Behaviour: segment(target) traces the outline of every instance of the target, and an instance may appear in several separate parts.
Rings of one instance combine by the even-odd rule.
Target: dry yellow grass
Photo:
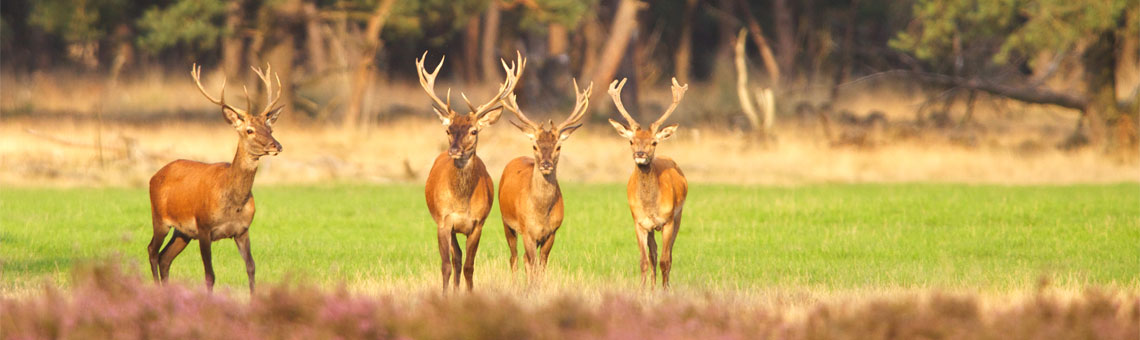
[[[1053,147],[1067,136],[1078,116],[1076,112],[1041,106],[1023,105],[980,96],[974,115],[979,127],[954,130],[921,130],[909,137],[895,139],[890,132],[874,134],[874,148],[832,147],[813,122],[803,127],[785,114],[777,124],[778,144],[764,148],[749,142],[741,130],[725,127],[736,101],[710,84],[696,84],[674,120],[683,124],[676,137],[663,143],[658,152],[677,160],[691,181],[771,185],[791,185],[826,182],[944,182],[1030,184],[1140,181],[1140,163],[1117,161],[1092,148],[1069,153]],[[111,185],[141,186],[162,164],[181,158],[212,162],[231,161],[236,138],[220,117],[182,121],[172,116],[198,117],[217,110],[199,96],[185,72],[147,72],[119,82],[114,91],[106,91],[107,81],[98,77],[40,73],[0,75],[5,91],[0,92],[0,185]],[[346,133],[338,127],[299,117],[300,113],[286,113],[275,133],[286,149],[280,156],[265,159],[257,183],[307,183],[327,181],[422,182],[433,158],[442,150],[446,137],[429,111],[403,118],[384,118],[367,131]],[[629,151],[608,125],[596,119],[566,142],[559,177],[565,181],[598,182],[624,182],[632,168]],[[916,90],[881,85],[846,87],[834,108],[862,115],[879,110],[894,124],[908,124],[926,96]],[[482,134],[478,153],[496,179],[503,166],[514,157],[530,154],[529,141],[504,121]],[[382,84],[374,86],[365,105],[368,112],[408,112],[427,107],[422,90],[410,83]],[[667,87],[646,86],[645,109],[653,113],[668,96]],[[344,84],[331,78],[326,86],[313,86],[309,97],[335,96]],[[467,89],[476,101],[491,90],[485,87],[440,83],[439,88]],[[613,107],[606,97],[590,105],[594,116],[605,116]],[[221,82],[220,75],[211,73],[204,82],[211,90]],[[230,81],[230,100],[240,102],[240,86]],[[104,117],[105,124],[98,124],[97,113]],[[960,105],[950,111],[961,113]]]
[[[783,134],[777,147],[751,146],[741,132],[698,126],[685,126],[674,139],[664,142],[658,152],[678,160],[691,181],[702,182],[777,185],[829,182],[949,182],[1026,184],[1140,181],[1140,164],[1115,162],[1096,151],[1063,152],[1050,150],[1022,154],[1015,149],[982,147],[968,148],[947,144],[896,143],[869,149],[835,148],[817,140],[797,138],[795,134]],[[102,162],[96,145],[97,123],[67,119],[6,119],[0,128],[0,185],[144,185],[149,176],[167,162],[181,158],[212,162],[231,161],[237,137],[219,118],[219,122],[181,122],[142,124],[109,123],[102,127]],[[308,183],[325,181],[422,182],[434,157],[443,150],[446,137],[435,120],[410,118],[385,122],[365,133],[346,133],[337,128],[305,127],[295,123],[283,123],[274,133],[286,148],[280,156],[265,158],[258,179],[258,183]],[[624,182],[632,168],[627,145],[606,126],[592,123],[565,144],[558,176],[565,181],[598,182]],[[482,133],[478,153],[495,177],[511,158],[530,154],[529,141],[507,124],[500,123]],[[44,136],[71,142],[62,144]]]

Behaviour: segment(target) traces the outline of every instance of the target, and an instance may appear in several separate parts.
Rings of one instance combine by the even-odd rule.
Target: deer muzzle
[[[636,164],[643,165],[648,164],[649,162],[648,154],[645,152],[635,152],[634,155],[634,160]]]
[[[275,156],[281,152],[283,151],[283,146],[277,141],[275,139],[267,149],[266,152],[268,155]]]
[[[554,165],[553,162],[547,161],[543,161],[538,164],[538,168],[540,172],[544,174],[548,174],[552,173],[554,169]]]

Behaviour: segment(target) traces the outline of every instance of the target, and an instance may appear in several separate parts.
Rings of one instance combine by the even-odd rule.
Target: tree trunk
[[[484,82],[490,82],[498,74],[497,70],[499,65],[495,59],[495,54],[497,47],[497,41],[500,23],[500,5],[498,0],[491,0],[485,15],[484,25],[482,33],[481,52],[482,76]]]
[[[284,107],[284,111],[291,114],[295,113],[293,79],[293,68],[295,45],[295,41],[291,34],[280,34],[275,45],[272,46],[266,54],[266,62],[273,67],[273,71],[282,80],[281,85],[280,104]],[[265,97],[263,95],[254,97],[252,100],[260,105],[264,105],[269,103],[261,103],[259,98]]]
[[[229,34],[222,39],[222,66],[223,70],[228,77],[234,78],[238,78],[244,68],[242,55],[243,57],[245,50],[244,37],[241,31],[243,27],[243,0],[232,0],[227,4],[226,11],[226,19],[225,26]]]
[[[737,95],[741,105],[742,110],[749,122],[750,126],[754,132],[760,131],[760,119],[752,102],[750,94],[748,90],[748,83],[747,62],[745,50],[746,34],[746,30],[742,29],[741,30],[735,44],[734,53],[735,54],[734,63],[737,75]]]
[[[793,72],[794,64],[797,53],[795,38],[795,25],[793,19],[794,15],[786,0],[773,0],[773,15],[775,18],[775,29],[777,49],[777,54],[776,58],[781,72],[785,78],[790,78]]]
[[[613,78],[616,71],[623,58],[628,52],[627,46],[631,36],[638,24],[637,19],[637,13],[643,6],[638,0],[621,0],[616,10],[610,31],[610,35],[601,52],[597,67],[589,78],[596,84],[608,85]],[[597,91],[592,94],[596,97],[603,95],[606,91]]]
[[[687,84],[690,80],[692,39],[692,27],[697,5],[699,0],[685,0],[685,5],[680,28],[680,37],[674,60],[674,74],[680,83]]]
[[[465,27],[463,43],[464,50],[462,62],[463,78],[466,83],[476,83],[479,79],[478,75],[479,73],[478,67],[479,47],[480,20],[479,16],[472,16],[468,21]]]
[[[852,0],[846,18],[847,19],[842,46],[842,60],[840,63],[840,69],[835,73],[831,91],[829,101],[834,102],[837,98],[840,85],[846,82],[850,77],[853,62],[854,44],[854,38],[857,22],[856,17],[859,4],[859,0]],[[974,95],[973,91],[970,92],[971,103]]]
[[[569,34],[566,27],[557,23],[551,23],[548,27],[548,53],[550,56],[555,57],[567,53],[569,42]]]
[[[352,87],[345,112],[343,123],[343,128],[348,129],[356,127],[361,117],[365,91],[371,85],[373,76],[372,68],[376,54],[380,47],[381,42],[380,37],[381,30],[390,12],[395,0],[381,0],[367,24],[364,34],[365,47],[354,72]]]
[[[597,15],[591,15],[583,19],[584,21],[582,29],[582,34],[584,38],[584,42],[581,65],[579,72],[579,77],[587,79],[594,74],[597,67],[600,49],[603,43],[603,34],[601,24],[595,19]],[[595,6],[594,12],[597,11]],[[607,84],[598,84],[601,85],[609,85]]]
[[[1114,30],[1108,30],[1100,35],[1085,51],[1082,60],[1085,75],[1086,91],[1088,98],[1087,106],[1084,110],[1084,118],[1087,122],[1090,143],[1094,146],[1104,146],[1110,139],[1106,123],[1118,116],[1116,98],[1116,35]]]
[[[750,7],[747,0],[738,0],[737,2],[746,19],[748,28],[752,38],[762,58],[765,68],[769,75],[771,82],[771,86],[778,90],[781,82],[781,77],[780,68],[773,54],[761,27],[751,12]]]
[[[305,28],[306,48],[308,52],[308,62],[313,72],[320,72],[328,67],[327,47],[320,27],[321,23],[318,9],[314,3],[308,2],[303,7],[303,12]]]

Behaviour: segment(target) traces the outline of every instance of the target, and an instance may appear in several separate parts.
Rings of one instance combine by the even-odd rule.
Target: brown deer
[[[654,232],[661,231],[663,246],[660,263],[663,287],[668,288],[672,259],[672,250],[680,225],[683,207],[687,193],[687,182],[681,170],[673,160],[664,156],[655,156],[655,149],[659,142],[672,136],[677,128],[677,124],[671,124],[662,128],[661,125],[676,108],[687,89],[687,85],[681,86],[674,77],[672,83],[672,103],[660,118],[653,123],[648,130],[642,128],[623,107],[620,95],[626,80],[614,81],[608,91],[620,113],[629,124],[629,128],[612,119],[608,120],[622,137],[629,139],[635,164],[635,168],[627,184],[627,196],[635,225],[635,229],[641,254],[641,270],[642,286],[645,287],[647,275],[650,286],[656,283],[657,248]]]
[[[522,123],[510,122],[532,140],[534,157],[518,157],[509,162],[502,173],[499,190],[499,205],[504,225],[507,243],[510,249],[510,263],[512,272],[517,271],[517,235],[522,234],[528,277],[534,278],[537,270],[545,267],[555,239],[555,234],[563,220],[563,200],[556,176],[556,170],[562,143],[577,129],[583,125],[579,122],[585,117],[592,88],[592,82],[584,92],[580,92],[575,80],[576,104],[569,117],[556,127],[552,120],[542,125],[534,123],[519,109],[514,95],[509,95],[503,106],[513,112]],[[540,267],[536,267],[536,249],[541,249]]]
[[[454,285],[457,290],[460,284],[460,268],[465,277],[468,290],[472,289],[473,267],[483,225],[490,211],[493,201],[493,182],[480,158],[475,155],[479,131],[497,121],[502,112],[502,100],[512,92],[525,66],[526,60],[518,53],[518,61],[510,66],[502,61],[507,76],[494,98],[477,108],[463,95],[470,112],[461,114],[453,110],[450,104],[450,89],[445,103],[434,93],[434,82],[443,63],[443,59],[430,74],[424,66],[427,52],[416,61],[420,82],[433,103],[433,109],[441,121],[449,139],[449,147],[436,158],[427,178],[425,193],[428,209],[437,225],[437,233],[443,283],[443,289],[446,290],[454,270]],[[467,261],[463,263],[463,256],[456,234],[466,234]]]
[[[198,240],[205,272],[206,287],[211,290],[215,280],[211,257],[211,242],[226,238],[233,238],[245,262],[251,293],[254,288],[255,267],[250,248],[249,228],[254,216],[255,208],[251,188],[261,157],[280,153],[283,147],[272,135],[272,124],[279,118],[283,107],[275,107],[281,92],[280,78],[276,76],[277,92],[272,91],[270,78],[271,66],[264,71],[253,68],[266,87],[267,103],[261,113],[251,114],[252,104],[241,110],[225,103],[224,80],[219,100],[210,96],[200,82],[200,67],[194,64],[191,74],[200,92],[211,102],[220,106],[224,118],[232,125],[238,136],[237,149],[232,163],[217,163],[209,164],[187,160],[175,160],[162,168],[150,179],[150,195],[154,235],[147,248],[152,275],[156,282],[167,280],[171,263],[193,238]],[[172,226],[174,230],[172,238],[159,253],[159,248]],[[247,104],[250,100],[246,92]]]

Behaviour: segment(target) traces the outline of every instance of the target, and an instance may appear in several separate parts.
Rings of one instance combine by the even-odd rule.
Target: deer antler
[[[271,65],[267,63],[267,67],[264,73],[258,68],[251,66],[251,68],[258,76],[262,81],[266,88],[267,102],[263,109],[258,115],[266,115],[272,111],[281,97],[282,88],[280,79],[278,74],[272,72]],[[276,78],[277,88],[276,94],[273,93],[271,80],[269,76],[271,73],[274,78]],[[252,110],[252,106],[248,109]],[[248,99],[248,92],[247,95],[247,101]]]
[[[623,78],[620,82],[618,80],[614,80],[610,85],[608,92],[612,98],[619,112],[628,122],[630,130],[637,130],[640,126],[632,116],[627,111],[621,101],[621,91],[627,79]]]
[[[557,128],[559,132],[576,124],[584,118],[589,104],[589,98],[592,92],[593,83],[591,82],[585,90],[580,92],[575,79],[574,82],[574,87],[576,95],[576,103],[574,108],[567,120],[560,124]]]
[[[522,122],[522,123],[532,131],[537,131],[541,129],[540,126],[528,118],[518,107],[516,99],[516,95],[512,93],[502,100],[502,106],[515,114]],[[513,121],[510,122],[525,131],[524,127],[517,124]]]
[[[447,115],[450,111],[449,105],[440,99],[434,92],[434,87],[436,78],[445,60],[446,56],[442,57],[438,65],[432,72],[428,73],[424,65],[426,58],[427,50],[421,57],[416,59],[417,71],[420,83],[433,102],[433,108],[437,114],[442,119],[447,119]],[[450,93],[450,89],[447,91]]]
[[[687,90],[687,84],[683,85],[683,86],[678,83],[675,77],[672,80],[672,103],[662,116],[651,125],[651,130],[655,133],[660,126],[672,113],[676,108]]]
[[[201,83],[200,80],[201,67],[195,63],[192,66],[191,74],[201,94],[207,98],[211,102],[222,107],[244,116],[248,116],[248,112],[244,110],[238,109],[224,102],[225,98],[224,94],[225,88],[226,80],[223,76],[222,88],[220,94],[221,99],[216,99],[208,94]]]
[[[487,113],[499,109],[503,107],[503,101],[508,95],[512,93],[520,78],[526,63],[526,59],[521,56],[521,52],[516,51],[517,59],[509,67],[505,61],[501,59],[501,63],[506,73],[506,78],[500,86],[498,93],[489,101],[473,110],[476,116],[480,118]]]

